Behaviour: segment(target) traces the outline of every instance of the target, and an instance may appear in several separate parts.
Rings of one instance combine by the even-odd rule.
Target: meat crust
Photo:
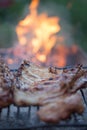
[[[13,101],[12,94],[12,88],[13,84],[12,86],[13,82],[13,78],[14,80],[13,75],[10,71],[8,67],[5,63],[3,59],[1,57],[0,59],[0,108],[6,107],[10,105]]]
[[[54,68],[53,67],[45,68],[38,66],[28,61],[24,61],[21,65],[15,77],[16,77],[15,84],[16,84],[14,90],[13,95],[14,93],[14,103],[17,105],[21,106],[34,105],[38,105],[38,100],[40,99],[37,99],[41,96],[37,90],[36,92],[35,84],[36,84],[44,80],[50,79],[50,80],[54,78],[57,74],[62,73],[62,70],[57,70]]]
[[[83,88],[87,87],[87,71],[83,70],[80,65],[77,68],[69,70],[64,71],[62,74],[54,79],[55,82],[52,85],[51,90],[49,86],[49,90],[47,92],[48,95],[43,98],[40,99],[39,102],[42,107],[40,109],[37,113],[39,117],[42,121],[55,123],[68,118],[70,117],[72,113],[76,113],[81,114],[83,112],[84,108],[82,101],[81,96],[79,93],[79,91],[82,87]],[[48,81],[43,82],[45,83],[40,84],[37,85],[37,86],[45,88],[47,88],[43,86],[47,84],[46,83]]]
[[[70,118],[72,113],[76,113],[80,114],[84,111],[84,107],[82,102],[81,95],[77,93],[73,94],[60,97],[56,97],[55,99],[51,99],[50,97],[50,99],[46,99],[41,103],[42,107],[40,109],[37,113],[40,119],[41,120],[48,123],[57,123],[61,121],[62,120],[64,120]]]
[[[72,113],[76,113],[80,114],[83,112],[84,108],[82,101],[81,96],[79,93],[79,91],[82,87],[83,88],[87,87],[87,71],[81,68],[83,67],[79,65],[73,69],[66,70],[57,72],[54,68],[49,68],[51,69],[45,68],[41,68],[27,61],[24,61],[24,62],[19,69],[16,75],[16,85],[14,88],[14,101],[15,105],[24,106],[33,105],[37,105],[41,106],[39,111],[37,113],[39,117],[42,121],[53,123],[55,123],[68,118],[70,117]]]

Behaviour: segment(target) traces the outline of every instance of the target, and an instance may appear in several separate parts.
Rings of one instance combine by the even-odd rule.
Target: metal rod
[[[28,120],[30,117],[31,106],[29,106],[28,109]]]
[[[9,118],[10,112],[10,106],[8,106],[7,111],[7,118]]]
[[[84,101],[87,107],[87,102],[85,98],[84,93],[81,89],[80,91],[81,93]]]
[[[64,67],[54,67],[57,69],[70,69],[76,66],[66,66]],[[84,66],[81,68],[86,69],[87,69],[87,66]]]
[[[55,69],[59,69],[60,70],[60,69],[70,69],[76,66],[54,67]],[[11,69],[10,71],[12,71],[12,72],[17,72],[17,69]],[[87,69],[87,66],[84,66],[82,67],[83,69]],[[53,67],[53,66],[52,66]]]
[[[20,113],[20,108],[21,107],[17,106],[17,119],[19,117]]]
[[[2,109],[1,107],[0,110],[0,118],[1,120]]]
[[[39,110],[39,108],[41,107],[37,106],[37,110]]]

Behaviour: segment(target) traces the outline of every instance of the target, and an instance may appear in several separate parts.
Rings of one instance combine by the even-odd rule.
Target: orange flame
[[[16,26],[16,30],[18,38],[20,45],[26,47],[28,51],[29,51],[33,54],[35,55],[36,59],[42,62],[46,62],[47,57],[48,55],[51,51],[51,50],[54,46],[57,40],[57,38],[55,34],[59,32],[60,31],[60,27],[58,23],[59,22],[59,18],[57,17],[48,17],[48,15],[46,13],[38,14],[37,9],[39,2],[39,0],[32,0],[32,1],[29,7],[30,11],[30,12],[24,19],[19,22],[17,28]]]

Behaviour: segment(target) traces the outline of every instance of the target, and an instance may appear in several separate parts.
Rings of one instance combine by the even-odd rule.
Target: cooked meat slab
[[[35,85],[33,84],[39,83],[41,81],[54,78],[56,74],[58,74],[62,72],[62,70],[57,70],[54,68],[53,67],[45,68],[38,66],[28,61],[24,61],[21,65],[15,77],[16,77],[16,83],[13,94],[14,94],[14,103],[17,105],[21,106],[34,105],[38,105],[38,102],[40,101],[38,101],[41,96],[42,98],[42,95],[38,93],[39,92],[33,89],[35,89]]]
[[[79,93],[79,89],[87,87],[87,71],[83,70],[80,65],[77,68],[69,70],[64,71],[64,72],[57,77],[53,79],[53,83],[51,80],[51,82],[47,81],[43,81],[43,82],[36,85],[37,88],[43,88],[44,92],[45,90],[44,95],[46,95],[42,97],[39,101],[39,103],[41,106],[40,110],[37,113],[41,120],[46,122],[55,123],[68,118],[70,117],[72,113],[76,113],[81,114],[83,112],[84,108],[81,97]],[[51,87],[47,87],[49,86],[49,83]]]
[[[38,66],[28,61],[24,61],[21,65],[20,67],[15,74],[11,73],[11,72],[6,64],[2,58],[0,58],[0,108],[6,107],[13,103],[18,106],[38,105],[40,108],[37,113],[37,114],[42,121],[52,123],[56,123],[66,119],[70,117],[72,113],[76,113],[81,114],[84,110],[84,108],[80,93],[79,94],[79,90],[87,87],[87,70],[82,69],[82,66],[80,65],[71,69],[63,70],[58,70],[53,67],[45,68]]]
[[[72,113],[76,113],[81,114],[84,110],[84,109],[81,97],[78,93],[75,93],[75,94],[60,96],[55,98],[51,97],[46,99],[41,103],[42,107],[40,109],[37,113],[40,119],[41,120],[45,122],[52,123],[57,123],[61,121],[62,120],[68,119],[71,115]]]
[[[13,84],[13,78],[14,80],[13,75],[10,71],[8,67],[5,63],[3,59],[1,57],[0,59],[0,108],[6,107],[10,105],[12,102],[13,101],[12,96],[12,89],[11,91]]]

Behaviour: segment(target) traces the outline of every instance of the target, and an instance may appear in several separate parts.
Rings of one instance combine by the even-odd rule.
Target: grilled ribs
[[[16,77],[16,84],[13,92],[14,100],[15,105],[23,106],[32,105],[38,105],[38,101],[39,99],[42,95],[38,93],[39,92],[35,90],[35,88],[34,84],[39,83],[41,81],[49,79],[54,78],[56,74],[58,74],[62,72],[62,70],[57,70],[54,68],[53,67],[45,68],[38,66],[28,61],[24,61],[21,65],[15,77]]]
[[[45,68],[43,68],[32,63],[28,61],[24,61],[21,65],[16,74],[12,74],[9,69],[7,65],[5,63],[3,59],[0,59],[0,108],[6,107],[13,103],[18,106],[38,105],[41,106],[37,113],[39,117],[42,121],[55,123],[66,119],[70,117],[72,113],[76,113],[80,114],[84,111],[84,107],[79,90],[83,88],[87,87],[87,71],[83,69],[81,65],[78,65],[78,66],[71,69],[63,70],[58,70],[53,67]]]
[[[6,107],[13,103],[12,90],[13,83],[14,77],[12,73],[10,71],[8,67],[5,63],[3,59],[1,57],[0,60],[0,108]]]
[[[84,108],[81,97],[79,91],[82,87],[83,88],[87,87],[87,71],[83,70],[81,66],[78,66],[78,67],[64,71],[63,72],[63,73],[57,76],[53,79],[53,83],[51,80],[51,82],[47,81],[43,81],[43,82],[36,85],[37,88],[43,88],[44,90],[45,92],[43,93],[45,94],[44,98],[41,98],[39,102],[42,107],[40,109],[37,113],[41,120],[42,120],[46,122],[50,122],[55,123],[68,118],[70,117],[72,113],[77,113],[81,114],[83,112]],[[52,87],[47,87],[50,85]],[[49,88],[48,91],[46,89],[48,88]],[[46,91],[47,95],[45,93]]]

